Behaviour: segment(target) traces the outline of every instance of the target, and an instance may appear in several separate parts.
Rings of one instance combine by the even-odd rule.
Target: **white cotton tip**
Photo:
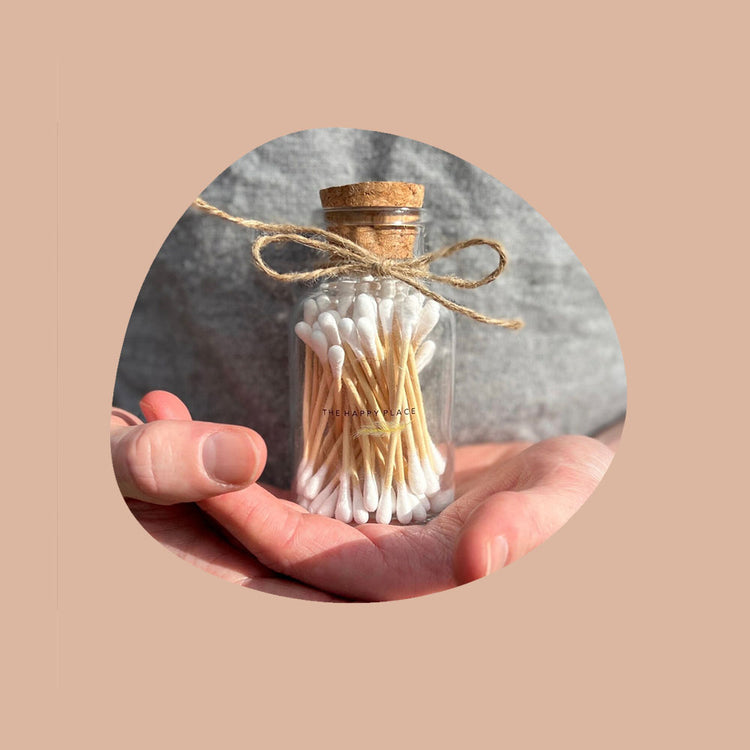
[[[419,315],[418,321],[414,331],[414,345],[419,346],[425,339],[433,329],[439,320],[440,312],[440,304],[430,298],[424,305]]]
[[[407,341],[411,338],[419,316],[419,301],[416,295],[409,295],[402,300],[395,304],[395,317],[398,322],[400,332],[402,337]]]
[[[421,494],[423,495],[419,495],[418,499],[420,503],[425,510],[425,511],[429,510],[430,506],[430,502],[428,498],[425,494]]]
[[[417,523],[425,523],[427,514],[427,509],[419,502],[414,508],[412,512],[412,522]]]
[[[359,336],[355,323],[351,318],[342,318],[339,329],[342,340],[352,349],[357,359],[364,359],[365,355],[360,343]]]
[[[375,518],[376,522],[382,524],[389,524],[392,520],[394,508],[394,493],[392,487],[390,486],[384,488],[380,496]]]
[[[422,343],[416,354],[415,361],[417,373],[421,372],[432,360],[436,349],[435,341],[429,340]]]
[[[339,345],[332,345],[328,351],[328,360],[334,380],[339,381],[342,375],[345,358],[344,348]]]
[[[296,491],[303,486],[307,481],[312,472],[311,462],[307,459],[301,459],[298,465],[295,474],[294,487]]]
[[[351,337],[352,333],[355,329],[355,324],[352,318],[346,317],[340,321],[339,326],[339,332],[342,340],[348,343],[349,338]]]
[[[381,304],[382,302],[382,298],[392,298],[395,294],[396,288],[396,284],[395,279],[387,278],[382,280],[380,284],[379,295],[381,298]]]
[[[354,294],[349,294],[341,297],[338,303],[337,308],[338,313],[343,317],[349,315],[354,298]]]
[[[359,482],[355,482],[353,488],[352,496],[353,516],[354,523],[363,524],[369,522],[369,513],[364,506],[364,497]]]
[[[335,488],[331,493],[326,495],[323,503],[317,508],[317,514],[333,518],[337,504],[338,492]]]
[[[304,321],[300,321],[294,326],[295,333],[306,345],[312,348],[312,330],[311,325]]]
[[[368,317],[361,317],[356,321],[356,326],[361,344],[363,350],[367,358],[374,360],[377,359],[377,332],[375,322]]]
[[[324,294],[317,297],[316,302],[319,312],[324,312],[330,309],[333,304],[329,296]]]
[[[408,461],[408,467],[407,476],[409,488],[418,496],[424,494],[426,490],[426,480],[421,463],[416,451],[412,450],[409,454]]]
[[[384,337],[390,335],[392,331],[392,326],[394,310],[394,304],[393,299],[387,298],[385,299],[381,299],[378,308],[378,315],[380,323],[380,327]]]
[[[339,327],[335,317],[329,310],[320,314],[318,321],[321,330],[325,336],[329,346],[338,345],[342,344],[339,332]]]
[[[438,475],[442,475],[444,473],[446,466],[446,460],[432,441],[430,439],[429,444],[429,448],[431,451],[434,464]]]
[[[327,364],[328,348],[328,341],[322,330],[313,330],[311,337],[311,347],[324,366]]]
[[[325,465],[320,467],[318,471],[312,475],[302,489],[302,494],[311,500],[315,500],[321,492],[327,471]]]
[[[374,321],[377,319],[378,308],[375,299],[369,294],[364,292],[357,295],[354,304],[354,312],[353,317],[355,320],[362,317],[367,317]]]
[[[304,508],[304,509],[309,510],[310,503],[309,499],[308,499],[301,495],[298,495],[296,499],[297,504]]]
[[[311,498],[308,494],[309,505],[308,509],[310,513],[319,514],[321,507],[327,502],[332,494],[336,499],[338,490],[336,482],[331,482],[324,488]]]
[[[353,512],[352,497],[349,480],[349,476],[345,474],[341,478],[335,510],[334,517],[338,520],[344,523],[351,523],[353,516]]]
[[[440,491],[440,482],[439,477],[432,468],[432,465],[427,457],[422,458],[422,467],[426,482],[425,494],[430,497]]]
[[[317,318],[319,310],[316,301],[312,297],[305,300],[303,307],[303,320],[309,327],[313,324]]]
[[[371,474],[366,474],[364,481],[363,502],[365,509],[369,512],[374,512],[378,508],[379,500],[379,496],[375,477]]]
[[[419,502],[417,496],[409,491],[405,483],[399,485],[396,498],[396,513],[399,523],[405,525],[411,522],[413,510],[416,506],[422,507]]]
[[[313,473],[313,466],[311,462],[303,460],[300,463],[297,470],[296,479],[296,486],[299,492],[306,485]]]
[[[447,489],[437,493],[430,501],[431,509],[434,513],[439,513],[454,501],[455,498],[453,489]]]

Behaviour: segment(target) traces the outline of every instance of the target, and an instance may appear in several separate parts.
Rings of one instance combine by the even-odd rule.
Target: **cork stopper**
[[[424,197],[424,185],[401,182],[363,182],[354,184],[331,187],[320,190],[320,197],[329,229],[384,257],[393,258],[406,258],[414,255],[414,246],[419,232],[420,212]]]

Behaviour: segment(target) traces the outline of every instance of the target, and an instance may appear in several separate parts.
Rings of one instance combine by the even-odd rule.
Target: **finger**
[[[148,393],[142,398],[139,405],[147,421],[150,422],[160,419],[165,420],[191,420],[192,418],[186,405],[175,395],[169,392],[161,390],[156,390]]]
[[[239,583],[244,587],[294,598],[316,601],[341,601],[332,595],[297,582],[278,578],[275,572],[263,565],[247,552],[239,549],[216,534],[216,525],[210,529],[207,524],[213,520],[193,504],[180,504],[167,507],[137,500],[129,500],[129,507],[146,531],[163,545],[188,562],[216,576],[234,583]],[[186,405],[176,396],[166,391],[157,390],[147,393],[139,404],[148,422],[160,420],[174,420],[191,421],[191,415]],[[136,422],[120,421],[113,424],[137,424],[141,421],[130,415]]]
[[[194,501],[243,488],[256,480],[262,471],[266,461],[266,446],[258,434],[244,427],[190,421],[161,420],[146,424],[128,427],[113,427],[111,431],[111,446],[113,465],[121,492],[126,497],[162,504]]]
[[[611,451],[591,438],[566,437],[542,442],[519,455],[505,470],[518,478],[513,489],[494,492],[469,515],[457,541],[454,556],[454,569],[457,580],[464,583],[480,578],[518,559],[541,544],[563,526],[589,497],[601,479],[612,457]]]
[[[130,426],[142,424],[142,421],[135,415],[122,409],[115,407],[113,407],[111,411],[111,427]]]

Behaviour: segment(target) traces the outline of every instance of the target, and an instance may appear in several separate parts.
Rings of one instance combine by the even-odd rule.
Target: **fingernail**
[[[504,566],[507,560],[509,552],[508,543],[504,536],[497,536],[486,542],[486,569],[485,576],[489,575]]]
[[[240,430],[226,430],[211,434],[204,442],[202,453],[203,464],[206,472],[214,480],[223,484],[238,485],[243,485],[256,478],[257,460],[252,442],[249,436]]]
[[[156,420],[156,413],[145,398],[141,400],[139,405],[146,421],[149,422]]]

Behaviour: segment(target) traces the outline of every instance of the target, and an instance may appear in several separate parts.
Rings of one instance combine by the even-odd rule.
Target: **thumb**
[[[508,461],[505,470],[516,477],[513,482],[501,481],[502,490],[492,492],[469,514],[456,542],[453,561],[454,573],[459,585],[487,575],[527,554],[554,534],[571,518],[590,496],[606,471],[613,455],[612,451],[597,440],[580,436],[563,436],[546,440],[528,448]]]
[[[244,427],[178,420],[161,420],[133,426],[111,426],[111,447],[113,466],[120,490],[125,497],[161,504],[198,501],[213,496],[242,489],[256,480],[264,468],[267,454],[265,443],[257,433]]]
[[[491,496],[470,514],[456,544],[454,555],[454,573],[460,585],[490,574],[522,557],[545,541],[565,525],[587,498],[590,492],[567,492],[550,487],[539,486],[528,490],[499,492]]]
[[[531,525],[523,524],[527,530],[535,533],[539,528],[529,512],[531,505],[523,493],[509,492],[495,493],[472,511],[460,533],[455,547],[453,562],[455,576],[460,585],[488,575],[510,563],[512,559],[521,556],[523,538],[519,524],[520,519],[532,521]],[[528,548],[534,546],[542,540],[537,538],[530,544],[523,544]]]

